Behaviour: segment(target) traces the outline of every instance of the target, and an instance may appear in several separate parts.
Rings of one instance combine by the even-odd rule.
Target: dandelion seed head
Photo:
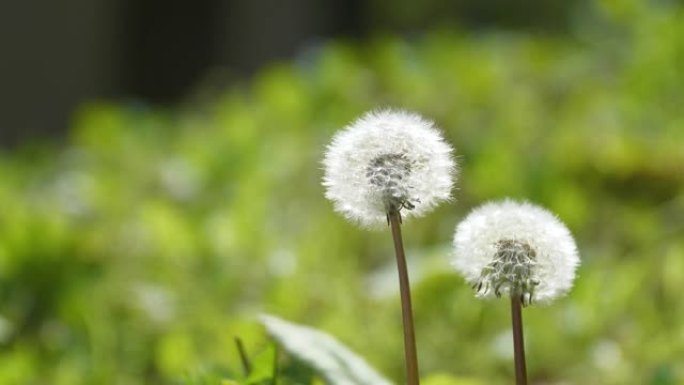
[[[510,200],[486,204],[472,211],[456,228],[454,239],[454,250],[453,265],[473,287],[480,297],[500,296],[504,294],[518,296],[525,305],[535,302],[549,302],[567,293],[572,286],[579,258],[574,239],[567,228],[555,215],[544,209],[529,203],[521,203]]]
[[[349,219],[366,227],[375,227],[386,222],[386,215],[390,209],[401,210],[404,217],[420,216],[431,210],[440,202],[449,199],[455,176],[456,166],[452,156],[452,148],[445,143],[440,131],[431,122],[416,114],[398,110],[381,110],[369,112],[337,133],[328,147],[323,162],[325,172],[322,184],[326,187],[326,197],[333,201],[335,209]]]

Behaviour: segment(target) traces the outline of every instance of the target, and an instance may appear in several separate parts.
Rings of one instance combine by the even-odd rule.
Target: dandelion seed
[[[336,210],[348,218],[367,227],[374,227],[385,223],[387,214],[392,210],[402,211],[403,216],[420,216],[434,208],[439,202],[449,199],[454,180],[456,168],[451,147],[445,143],[439,130],[435,128],[433,123],[416,114],[403,111],[382,110],[367,113],[338,133],[328,147],[323,163],[325,171],[323,184],[326,188],[326,197],[333,201]]]
[[[474,210],[457,226],[454,238],[455,255],[453,261],[454,266],[474,288],[480,297],[500,296],[506,294],[518,296],[524,305],[534,302],[549,302],[567,293],[572,286],[579,260],[575,243],[568,229],[549,211],[534,205],[507,200],[502,202],[486,204]]]

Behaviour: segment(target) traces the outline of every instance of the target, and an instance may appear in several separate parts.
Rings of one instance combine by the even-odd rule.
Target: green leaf
[[[291,323],[271,315],[262,315],[261,320],[269,334],[281,344],[289,353],[307,363],[318,372],[330,385],[391,385],[390,381],[385,378],[367,364],[365,360],[328,334],[312,328]]]
[[[252,361],[252,369],[249,375],[245,381],[246,385],[259,384],[268,380],[272,380],[275,373],[277,354],[277,349],[275,344],[269,344],[266,348],[254,357]]]

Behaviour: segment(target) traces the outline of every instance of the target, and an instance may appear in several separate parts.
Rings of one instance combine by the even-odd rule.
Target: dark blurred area
[[[303,48],[332,37],[361,38],[369,35],[402,33],[409,36],[427,27],[445,26],[463,28],[509,28],[549,32],[564,31],[579,1],[547,2],[541,0],[493,1],[462,0],[449,2],[430,0],[420,2],[380,0],[205,0],[189,2],[150,0],[72,0],[30,1],[4,1],[0,7],[0,44],[2,55],[0,62],[0,143],[5,147],[48,137],[58,139],[66,132],[72,112],[83,101],[95,99],[131,99],[159,105],[173,105],[183,100],[208,73],[220,74],[211,80],[231,83],[250,75],[257,69],[272,61],[290,58]]]

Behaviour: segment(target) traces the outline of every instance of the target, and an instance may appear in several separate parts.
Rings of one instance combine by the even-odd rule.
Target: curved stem
[[[513,332],[514,348],[515,371],[516,377],[516,385],[527,385],[527,377],[525,357],[522,320],[522,309],[521,298],[515,295],[511,295],[512,327]]]
[[[403,322],[406,372],[406,380],[408,385],[419,385],[418,366],[412,310],[410,287],[401,231],[401,217],[398,210],[391,210],[388,214],[388,219],[391,229],[393,238],[398,270]]]

